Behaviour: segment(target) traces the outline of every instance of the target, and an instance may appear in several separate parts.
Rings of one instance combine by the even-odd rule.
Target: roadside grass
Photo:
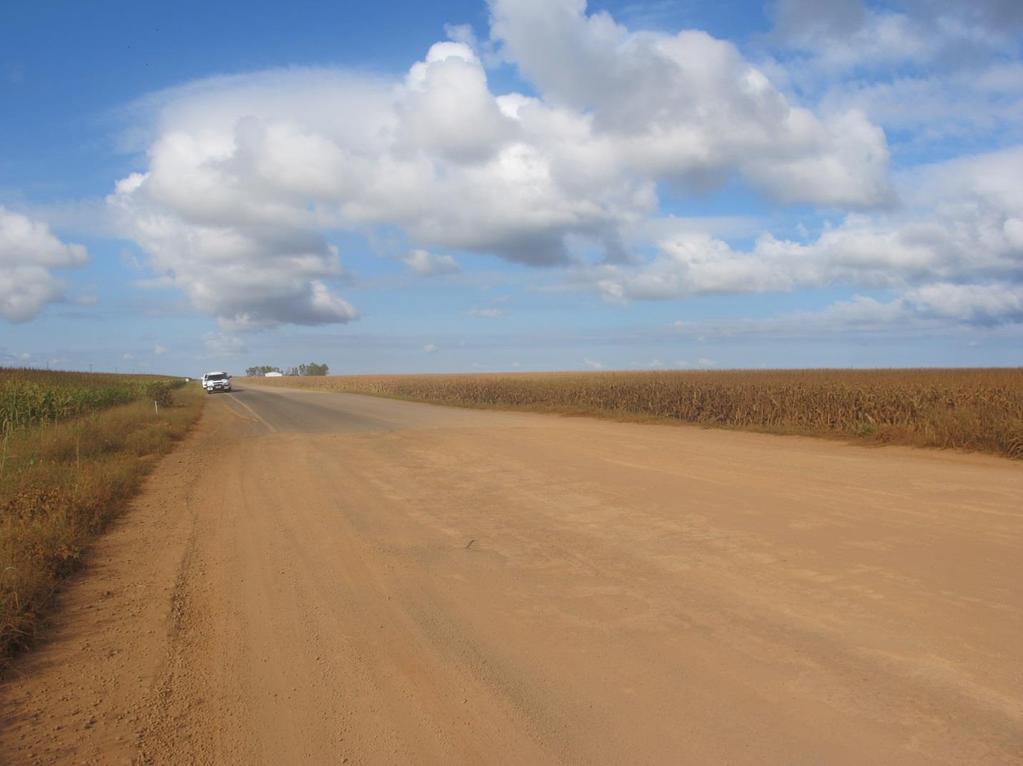
[[[1017,459],[1023,458],[1023,368],[1006,369],[767,370],[472,374],[255,378],[249,380],[260,385],[307,388],[372,395],[457,406],[519,410],[598,416],[618,419],[684,423],[713,427],[986,452]]]
[[[0,675],[13,653],[31,644],[62,580],[78,568],[85,550],[106,525],[124,509],[153,465],[195,424],[204,402],[199,386],[167,388],[157,413],[149,388],[140,393],[146,397],[54,423],[9,430],[0,438]]]

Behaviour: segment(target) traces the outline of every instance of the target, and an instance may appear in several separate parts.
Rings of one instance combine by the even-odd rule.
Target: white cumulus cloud
[[[599,164],[612,167],[621,176],[637,174],[648,179],[673,180],[699,185],[737,171],[778,199],[870,207],[890,200],[887,178],[888,154],[884,133],[855,110],[823,117],[792,103],[731,44],[697,30],[684,30],[674,35],[655,32],[632,32],[604,12],[587,15],[585,0],[491,0],[492,34],[508,56],[539,89],[547,106],[566,112],[561,121],[585,117],[585,126],[575,128],[579,138],[574,156],[603,155]]]
[[[411,271],[420,276],[433,276],[455,273],[460,271],[457,261],[451,255],[440,255],[431,253],[423,249],[413,249],[402,260]]]
[[[200,81],[150,96],[135,111],[149,121],[146,167],[120,180],[108,200],[123,233],[143,247],[160,284],[181,288],[198,310],[217,317],[225,329],[351,321],[358,312],[334,290],[343,269],[329,233],[397,226],[410,241],[409,269],[425,275],[453,270],[451,256],[431,255],[432,249],[487,254],[531,265],[570,264],[577,246],[610,262],[625,260],[623,231],[659,214],[659,185],[705,188],[737,174],[775,200],[872,207],[890,201],[885,134],[855,109],[822,114],[793,103],[731,44],[695,30],[672,34],[630,31],[605,13],[587,13],[583,0],[491,0],[491,41],[535,87],[536,95],[495,92],[469,32],[452,27],[453,40],[436,43],[398,79],[326,69],[275,70]]]
[[[0,206],[0,316],[12,322],[23,322],[32,319],[46,304],[63,300],[63,290],[60,280],[52,274],[54,268],[81,266],[87,261],[87,251],[82,245],[65,243],[55,236],[45,223]]]
[[[853,214],[808,242],[779,239],[769,233],[761,234],[750,249],[735,249],[722,239],[684,227],[660,240],[655,258],[636,265],[605,265],[588,271],[588,279],[610,301],[671,299],[710,293],[777,292],[838,284],[904,290],[906,306],[927,308],[932,314],[968,321],[1017,321],[1015,302],[1023,275],[1023,189],[1016,180],[1023,176],[1023,147],[933,165],[905,174],[901,181],[906,207],[894,212],[874,215]]]

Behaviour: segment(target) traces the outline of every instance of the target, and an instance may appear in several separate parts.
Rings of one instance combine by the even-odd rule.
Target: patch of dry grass
[[[1023,369],[909,369],[905,370],[796,370],[774,371],[529,373],[515,374],[294,377],[252,380],[259,385],[301,387],[375,395],[458,406],[499,408],[678,422],[750,430],[848,438],[931,447],[968,449],[1023,459]]]
[[[0,444],[0,671],[11,654],[32,641],[62,579],[77,568],[88,545],[112,518],[124,509],[153,465],[196,422],[204,401],[198,385],[169,390],[157,414],[147,388],[143,399],[55,423],[9,431]]]

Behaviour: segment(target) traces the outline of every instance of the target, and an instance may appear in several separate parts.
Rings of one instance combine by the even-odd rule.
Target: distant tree
[[[248,367],[245,374],[250,377],[255,377],[262,376],[269,372],[281,372],[280,368],[275,366],[264,365],[260,366]]]
[[[294,376],[326,376],[329,371],[328,365],[324,363],[320,364],[309,362],[311,363],[304,363],[290,369],[286,374]]]
[[[302,374],[313,376],[326,376],[329,372],[329,366],[325,363],[318,364],[314,363],[309,363],[306,367],[306,371]]]

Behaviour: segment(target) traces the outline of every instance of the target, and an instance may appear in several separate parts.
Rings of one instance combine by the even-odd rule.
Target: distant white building
[[[270,377],[281,377],[284,375],[280,372],[273,371],[269,372],[267,372],[264,376],[269,378]]]

